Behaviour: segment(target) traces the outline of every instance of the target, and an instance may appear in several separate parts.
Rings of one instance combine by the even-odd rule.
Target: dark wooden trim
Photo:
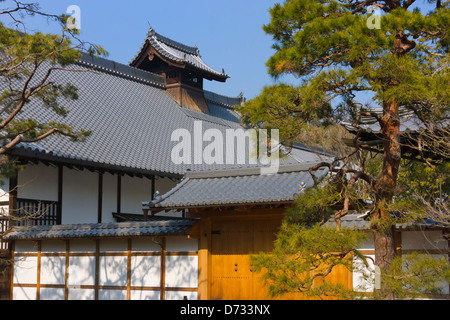
[[[11,261],[12,261],[10,273],[10,280],[11,278],[10,285],[10,300],[13,300],[13,295],[14,281],[15,263],[15,242],[13,242],[10,248],[11,250]]]
[[[65,283],[64,287],[65,291],[65,300],[69,300],[69,279],[70,275],[69,273],[70,255],[70,240],[66,240],[66,244],[65,261]]]
[[[62,165],[58,165],[58,197],[57,216],[57,224],[60,225],[62,224],[62,214],[63,196],[63,173],[64,175],[63,167]]]
[[[156,184],[155,177],[156,176],[152,176],[151,181],[151,200],[154,200],[154,196],[156,191],[155,188],[156,190],[155,182]]]
[[[163,238],[161,240],[161,256],[160,285],[160,300],[165,300],[165,267],[166,247],[166,240],[167,239]]]
[[[91,163],[87,163],[81,160],[69,159],[63,159],[59,158],[57,159],[53,156],[48,155],[44,155],[40,153],[35,154],[33,157],[28,154],[24,154],[20,151],[16,150],[16,157],[18,158],[25,164],[28,162],[36,163],[41,162],[47,165],[50,164],[54,166],[62,165],[70,169],[76,168],[82,170],[86,169],[92,172],[107,172],[113,174],[126,174],[132,176],[144,176],[149,177],[153,175],[170,178],[177,179],[182,179],[183,175],[173,173],[165,173],[154,171],[130,168],[126,168],[113,165],[105,165],[93,162]],[[25,153],[28,151],[22,151]]]
[[[40,296],[41,280],[41,256],[42,242],[40,241],[38,241],[38,246],[37,251],[38,249],[37,262],[37,274],[36,293],[36,300],[40,300]]]
[[[95,269],[94,288],[94,298],[96,301],[99,300],[99,275],[100,269],[99,271],[100,263],[100,241],[98,240],[96,240],[96,244],[95,261]]]
[[[121,200],[122,180],[122,176],[119,172],[117,180],[117,208],[116,212],[119,213],[121,213]]]
[[[128,248],[127,253],[127,284],[126,288],[127,292],[127,300],[131,300],[131,287],[132,267],[132,241],[133,240],[129,239],[127,241]]]
[[[102,223],[102,215],[103,191],[103,173],[99,173],[98,180],[98,223]]]

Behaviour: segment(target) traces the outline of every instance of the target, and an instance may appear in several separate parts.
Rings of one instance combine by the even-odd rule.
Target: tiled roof
[[[372,116],[361,116],[360,121],[357,128],[353,123],[347,122],[343,122],[341,123],[349,132],[356,133],[359,131],[358,127],[363,129],[369,133],[381,133],[381,129],[379,124],[376,118]],[[400,132],[414,131],[419,129],[419,122],[412,111],[404,107],[399,107],[399,115],[401,119]],[[383,116],[383,110],[380,108],[372,108],[367,110],[379,116]]]
[[[186,171],[222,170],[233,167],[248,167],[249,163],[236,165],[218,164],[174,164],[171,158],[171,149],[178,143],[171,141],[172,133],[179,128],[193,132],[195,121],[202,121],[204,131],[213,128],[223,132],[224,138],[226,129],[242,128],[238,121],[231,121],[230,114],[217,111],[221,109],[230,112],[227,108],[220,105],[220,101],[213,106],[217,109],[214,115],[200,113],[184,109],[177,104],[164,88],[164,79],[157,75],[104,59],[94,58],[84,54],[82,61],[73,67],[81,72],[64,71],[54,72],[51,80],[61,84],[70,83],[78,87],[78,100],[60,100],[60,104],[69,111],[67,117],[58,116],[49,109],[44,107],[39,100],[33,98],[23,111],[22,117],[31,117],[43,122],[51,120],[66,123],[77,129],[93,130],[86,142],[79,143],[73,142],[69,139],[55,135],[36,143],[20,144],[12,154],[47,161],[57,161],[72,165],[88,166],[100,169],[108,169],[140,174],[167,176],[180,179]],[[290,157],[283,162],[297,163],[298,159]],[[216,103],[213,98],[218,96],[210,95],[210,106]],[[305,156],[317,156],[310,152],[305,152]],[[224,100],[223,95],[219,100]]]
[[[314,163],[297,166],[288,166],[281,168],[278,173],[263,175],[257,170],[252,169],[240,170],[235,170],[187,174],[185,179],[172,190],[151,202],[143,203],[143,205],[158,209],[167,209],[217,206],[281,203],[294,201],[300,194],[305,189],[312,186],[314,182],[307,168],[312,167]],[[329,169],[323,169],[316,173],[316,176],[321,177],[327,173]]]
[[[152,27],[150,27],[143,45],[140,52],[136,56],[130,64],[131,66],[133,63],[142,52],[148,43],[163,57],[171,61],[178,63],[182,63],[208,74],[217,80],[224,81],[229,77],[224,71],[220,72],[207,65],[201,58],[198,48],[185,45],[175,41],[156,33]]]
[[[367,218],[365,214],[352,213],[354,214],[348,214],[341,218],[341,227],[351,229],[357,230],[361,230],[361,231],[370,229],[370,222]],[[444,229],[445,225],[432,220],[427,218],[421,220],[401,223],[396,223],[395,228],[398,230],[414,230],[437,229]],[[337,226],[333,216],[324,225],[333,227]]]
[[[21,227],[13,227],[11,231],[7,232],[3,237],[4,240],[33,240],[56,239],[61,240],[65,239],[96,238],[121,237],[135,237],[156,236],[187,235],[189,230],[193,227],[197,220],[191,219],[165,219],[146,222],[135,222],[119,223],[97,224],[71,225],[45,226]]]

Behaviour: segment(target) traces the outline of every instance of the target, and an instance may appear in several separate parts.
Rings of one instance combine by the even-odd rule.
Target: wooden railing
[[[0,217],[0,235],[9,230],[13,226],[47,226],[56,225],[61,223],[61,218],[59,214],[58,205],[58,201],[52,201],[29,199],[17,198],[15,202],[16,204],[16,209],[11,213],[15,218],[8,218],[7,214],[3,213]],[[0,250],[8,250],[8,243],[0,240]]]
[[[0,217],[0,236],[10,228],[10,220],[6,218]],[[3,241],[0,238],[0,250],[6,250],[9,248],[8,243]]]
[[[29,199],[17,198],[17,208],[14,214],[16,218],[15,225],[20,226],[48,226],[60,224],[60,220],[58,216],[58,201],[50,201]]]

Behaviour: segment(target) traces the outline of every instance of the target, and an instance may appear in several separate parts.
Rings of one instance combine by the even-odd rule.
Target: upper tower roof
[[[185,45],[163,36],[155,32],[153,28],[150,26],[145,40],[139,52],[130,63],[131,66],[147,70],[148,71],[158,71],[151,69],[156,69],[159,67],[158,62],[155,61],[155,56],[169,65],[176,68],[187,69],[196,72],[206,79],[224,82],[230,77],[222,70],[222,72],[216,70],[207,65],[201,58],[198,48]]]

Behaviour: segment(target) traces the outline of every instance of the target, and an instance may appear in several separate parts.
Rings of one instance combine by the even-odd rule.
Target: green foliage
[[[407,164],[405,160],[399,175],[399,186],[410,195],[419,194],[423,195],[425,199],[430,201],[433,199],[439,198],[443,195],[450,194],[450,162],[445,162],[432,167],[426,165],[426,164],[418,162],[411,162]]]
[[[270,253],[261,253],[250,257],[256,271],[261,273],[263,280],[268,286],[270,296],[281,296],[287,293],[304,293],[307,297],[322,298],[326,296],[332,296],[340,299],[353,297],[351,292],[346,288],[346,284],[331,280],[332,272],[338,268],[343,268],[351,271],[353,267],[352,258],[354,254],[361,255],[355,250],[366,237],[365,233],[347,229],[343,229],[338,233],[332,228],[316,224],[310,227],[306,227],[300,224],[284,223],[276,241],[274,250]]]
[[[343,293],[342,288],[314,282],[313,275],[325,272],[317,266],[341,264],[345,267],[351,268],[347,258],[336,258],[336,252],[357,254],[359,236],[346,230],[338,233],[318,227],[317,223],[325,221],[335,212],[347,214],[347,209],[342,207],[343,202],[349,204],[356,210],[362,210],[358,205],[366,201],[371,214],[378,213],[383,217],[374,221],[380,230],[391,230],[394,224],[420,218],[423,213],[428,211],[422,200],[431,201],[446,192],[448,187],[448,164],[431,169],[421,164],[407,165],[404,161],[397,176],[397,166],[401,159],[399,136],[386,134],[401,125],[401,121],[397,121],[396,106],[401,106],[413,113],[422,127],[431,128],[435,125],[445,129],[438,131],[446,134],[450,102],[449,83],[450,1],[435,1],[435,7],[427,12],[414,8],[418,1],[377,1],[377,6],[383,8],[379,28],[369,28],[368,21],[371,16],[369,9],[370,2],[347,0],[288,0],[271,8],[271,20],[263,29],[273,37],[275,53],[267,62],[269,73],[275,78],[288,74],[300,79],[298,86],[280,84],[264,88],[259,96],[238,108],[248,125],[279,129],[282,142],[287,142],[306,137],[302,132],[314,126],[320,130],[344,119],[355,124],[362,106],[384,106],[384,120],[378,117],[378,123],[385,134],[379,139],[390,139],[386,157],[382,154],[370,160],[360,147],[353,155],[360,161],[351,163],[351,158],[342,157],[346,162],[345,167],[333,169],[334,180],[326,181],[307,191],[297,201],[294,208],[289,211],[273,253],[257,255],[254,259],[270,287],[271,295],[297,291],[315,295]],[[359,104],[354,103],[357,96],[367,99]],[[429,271],[437,272],[442,269],[430,267]],[[389,265],[389,261],[383,261],[383,265]]]
[[[450,281],[450,264],[447,257],[447,253],[443,252],[445,256],[433,256],[426,254],[415,253],[396,257],[390,267],[383,276],[387,286],[395,295],[398,299],[414,299],[429,294],[433,295],[442,294]]]
[[[370,98],[362,104],[375,103],[380,106],[395,101],[400,105],[410,108],[420,115],[421,120],[439,121],[447,118],[450,102],[450,93],[447,89],[450,82],[448,67],[449,60],[448,49],[450,25],[450,10],[448,2],[444,2],[440,8],[424,13],[416,9],[398,6],[393,7],[384,1],[379,2],[389,8],[380,16],[380,28],[371,29],[366,25],[371,15],[367,12],[368,4],[359,2],[338,0],[332,1],[300,0],[289,0],[281,4],[276,4],[271,10],[271,22],[263,27],[267,33],[273,36],[275,53],[267,63],[270,73],[275,77],[285,74],[291,74],[303,80],[298,87],[289,87],[283,84],[264,89],[259,96],[239,109],[252,124],[267,123],[289,133],[298,132],[306,122],[318,119],[327,122],[333,115],[330,105],[336,106],[340,101],[352,100],[357,93],[370,93]],[[349,113],[354,113],[350,104],[346,106]]]
[[[335,208],[341,205],[345,198],[348,197],[353,205],[353,210],[360,212],[363,210],[363,206],[358,204],[361,202],[361,194],[352,189],[349,189],[346,184],[346,180],[338,176],[333,176],[335,177],[325,179],[319,184],[305,190],[303,194],[298,197],[295,202],[293,207],[286,210],[286,221],[289,223],[295,223],[310,226],[319,223],[323,223],[329,220],[330,218],[336,210]]]
[[[63,100],[69,101],[78,99],[78,90],[72,83],[56,83],[51,76],[54,72],[81,72],[73,68],[73,64],[81,58],[81,51],[85,50],[93,55],[108,55],[102,47],[81,41],[78,37],[79,30],[68,28],[67,24],[69,17],[65,15],[57,16],[41,12],[38,4],[33,3],[29,4],[16,2],[17,8],[1,11],[3,15],[7,15],[12,18],[17,27],[25,25],[22,19],[26,16],[38,16],[59,23],[61,30],[61,35],[38,32],[30,34],[9,28],[0,21],[0,75],[2,82],[0,97],[0,139],[2,143],[0,150],[1,155],[6,154],[19,143],[36,142],[55,134],[69,137],[73,141],[84,141],[92,132],[81,129],[76,130],[69,125],[57,120],[66,117],[69,111],[63,105]],[[23,114],[30,108],[34,108],[33,114],[38,114],[42,112],[41,108],[49,109],[55,114],[55,119],[49,119],[45,122],[34,118],[29,118]],[[30,103],[36,99],[40,103]],[[2,166],[8,167],[5,162]]]

